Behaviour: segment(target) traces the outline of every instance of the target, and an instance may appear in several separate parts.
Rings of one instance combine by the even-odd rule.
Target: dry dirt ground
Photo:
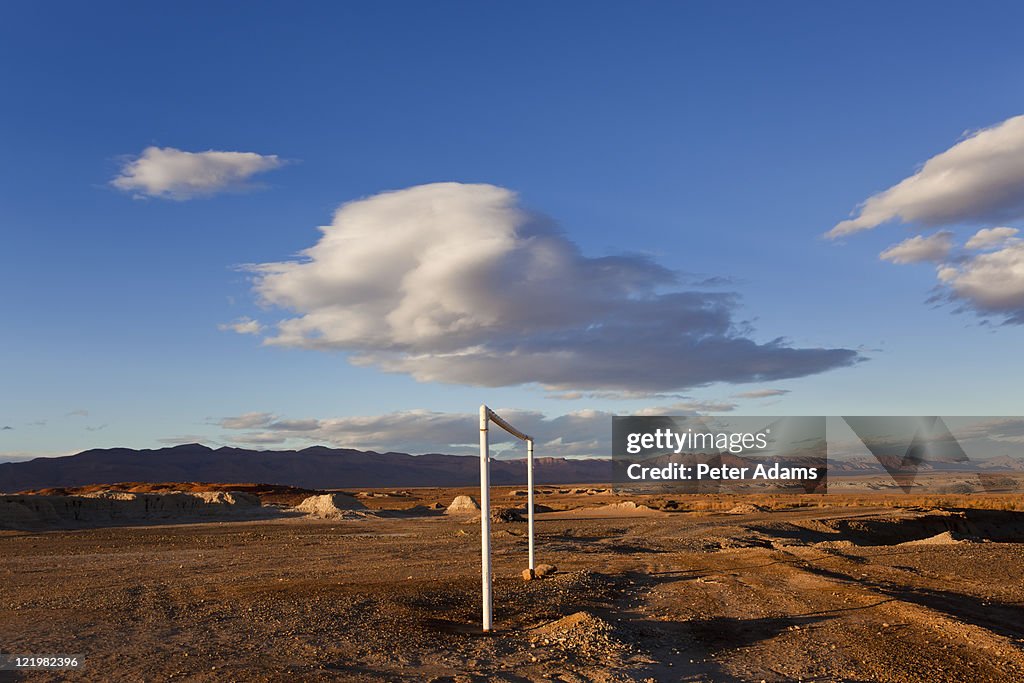
[[[680,512],[597,507],[617,500],[609,492],[566,494],[554,511],[537,517],[538,561],[558,565],[554,577],[525,583],[519,575],[526,562],[525,523],[494,524],[495,633],[480,633],[479,523],[435,513],[412,517],[340,521],[299,519],[34,532],[0,531],[0,652],[23,654],[75,653],[84,657],[84,669],[74,673],[0,673],[0,680],[265,681],[299,680],[408,681],[1024,681],[1024,513],[1015,511],[910,509],[839,505],[761,510],[751,505],[727,512]],[[394,509],[450,500],[457,490],[430,489],[361,498],[372,507]],[[498,501],[522,501],[508,489]]]

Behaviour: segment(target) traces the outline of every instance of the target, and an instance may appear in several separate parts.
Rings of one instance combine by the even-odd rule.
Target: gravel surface
[[[71,674],[32,673],[25,680],[360,681],[1024,681],[1024,547],[1018,512],[992,512],[980,522],[966,514],[864,507],[715,513],[677,513],[602,515],[555,513],[537,519],[537,561],[556,565],[559,571],[543,580],[522,581],[526,552],[525,524],[494,524],[495,627],[492,635],[479,632],[479,523],[443,515],[353,520],[298,519],[42,532],[0,531],[0,651],[21,654],[71,653],[85,656],[85,669]],[[913,543],[947,533],[939,542]]]

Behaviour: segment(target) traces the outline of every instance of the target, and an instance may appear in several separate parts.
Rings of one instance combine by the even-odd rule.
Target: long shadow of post
[[[804,570],[827,578],[860,584],[898,600],[916,604],[945,613],[958,619],[986,629],[1009,638],[1018,639],[1024,638],[1024,608],[999,601],[983,599],[960,593],[935,589],[896,586],[819,567],[805,566]]]

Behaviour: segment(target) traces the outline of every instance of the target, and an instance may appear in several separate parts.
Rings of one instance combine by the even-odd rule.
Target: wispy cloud
[[[646,391],[609,390],[601,391],[550,391],[546,394],[546,398],[569,401],[584,400],[619,401],[660,401],[673,402],[677,405],[687,404],[692,405],[694,410],[717,412],[723,412],[731,410],[736,407],[733,403],[715,400],[697,400],[685,395],[673,393],[659,393]]]
[[[276,155],[263,155],[252,152],[218,151],[189,152],[170,147],[163,148],[152,146],[146,148],[136,157],[127,160],[122,167],[118,176],[110,182],[115,188],[132,193],[138,197],[153,197],[183,200],[210,195],[226,191],[235,191],[252,188],[249,181],[255,175],[281,167],[285,162]]]
[[[219,426],[229,429],[251,429],[258,428],[284,432],[305,432],[314,431],[322,425],[321,421],[314,419],[303,419],[297,420],[281,419],[270,413],[260,412],[253,412],[234,417],[223,418],[218,422]]]
[[[927,160],[917,172],[884,191],[867,198],[853,218],[839,222],[826,235],[832,239],[871,229],[892,220],[929,226],[939,226],[970,222],[1000,222],[1024,218],[1024,116],[1014,116],[995,126],[974,132],[947,150]]]
[[[224,441],[241,445],[283,444],[298,445],[318,444],[378,451],[399,451],[415,453],[436,452],[458,454],[477,453],[477,413],[452,413],[424,410],[409,410],[376,415],[328,418],[284,419],[271,413],[257,412],[221,419],[216,423],[224,429],[239,434],[226,434]],[[608,456],[611,451],[611,413],[597,410],[578,410],[558,416],[549,416],[539,410],[498,409],[501,415],[535,438],[538,455],[569,456]],[[638,415],[692,415],[706,412],[695,407],[709,408],[716,412],[719,406],[683,402],[660,406],[651,406],[633,412]],[[514,439],[495,429],[491,440],[500,450],[514,444]]]
[[[52,457],[46,454],[24,451],[0,451],[0,462],[17,462],[29,460],[40,457]]]
[[[161,444],[171,446],[196,443],[219,446],[220,442],[212,439],[205,435],[187,434],[183,434],[176,436],[158,438],[156,441]]]
[[[218,329],[222,331],[232,331],[239,334],[257,335],[263,332],[263,325],[254,319],[247,317],[242,317],[228,323],[218,325]]]
[[[997,223],[993,226],[980,228],[959,247],[953,230],[944,230],[929,236],[917,235],[890,247],[880,254],[880,258],[898,264],[935,263],[938,284],[929,301],[956,305],[956,311],[969,311],[986,318],[1001,318],[1004,324],[1024,324],[1024,243],[1017,228],[998,224],[1008,220],[1024,219],[1024,116],[1015,116],[993,127],[972,133],[949,149],[927,160],[918,172],[885,191],[869,198],[856,217],[838,224],[826,234],[832,238],[871,229],[892,220],[929,226],[961,227],[965,224]]]
[[[903,241],[886,249],[880,254],[880,258],[894,263],[901,264],[927,262],[941,262],[947,260],[953,247],[953,233],[949,231],[942,231],[933,235],[927,236],[918,235]]]
[[[734,395],[733,398],[750,399],[761,399],[782,396],[790,393],[790,390],[780,389],[758,389],[739,393]]]
[[[274,325],[268,344],[350,352],[352,363],[410,375],[419,380],[486,386],[505,386],[535,383],[555,392],[613,391],[658,394],[718,382],[751,382],[805,376],[860,361],[857,351],[840,348],[794,348],[783,339],[755,342],[745,324],[735,321],[736,294],[679,289],[677,274],[641,255],[587,257],[549,219],[520,207],[515,193],[496,186],[440,183],[386,193],[342,205],[318,243],[303,252],[300,259],[251,266],[261,303],[296,313]]]
[[[965,244],[966,248],[972,250],[986,250],[1004,247],[1016,239],[1015,237],[1020,231],[1014,228],[1004,226],[978,230]]]

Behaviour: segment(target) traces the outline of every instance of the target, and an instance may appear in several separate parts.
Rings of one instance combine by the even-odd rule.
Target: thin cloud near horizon
[[[463,454],[477,453],[476,413],[457,413],[417,409],[374,415],[319,418],[287,419],[269,412],[255,412],[222,418],[212,423],[226,431],[220,442],[251,446],[296,444],[333,446],[365,450]],[[614,413],[602,410],[582,409],[555,416],[536,410],[499,408],[499,414],[536,439],[538,453],[557,456],[604,456],[611,454],[611,419]],[[731,412],[737,405],[725,402],[681,401],[669,405],[648,407],[629,413],[639,415],[696,415],[711,412]],[[516,444],[515,440],[496,430],[492,443],[500,450]]]

